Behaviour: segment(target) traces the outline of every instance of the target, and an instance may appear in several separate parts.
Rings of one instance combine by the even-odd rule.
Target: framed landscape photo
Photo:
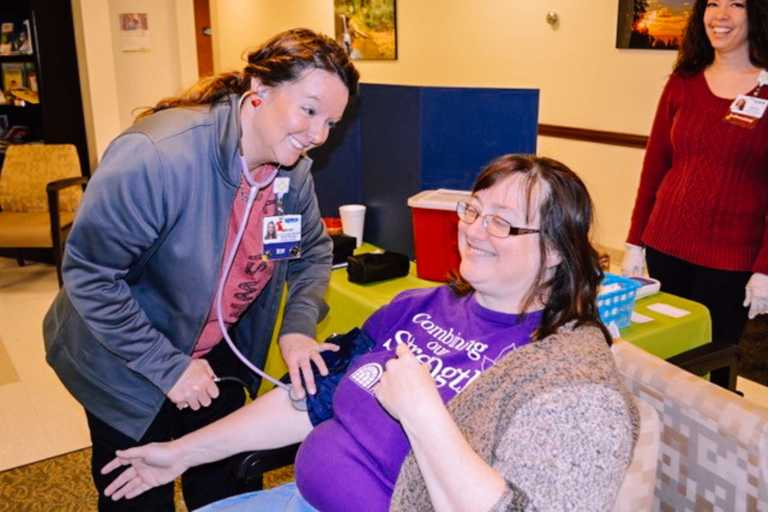
[[[395,0],[334,0],[334,19],[336,40],[342,45],[353,60],[397,60],[396,27],[396,9]]]
[[[619,0],[616,47],[621,48],[675,50],[679,47],[690,13],[692,4],[692,0]]]

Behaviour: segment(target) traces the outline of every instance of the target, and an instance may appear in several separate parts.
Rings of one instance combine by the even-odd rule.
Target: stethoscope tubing
[[[218,326],[225,341],[233,352],[247,368],[268,381],[290,393],[290,387],[276,379],[257,367],[240,352],[230,337],[224,321],[223,308],[222,304],[224,288],[246,228],[253,205],[259,190],[273,181],[278,171],[277,169],[265,180],[261,182],[256,182],[248,171],[246,163],[241,155],[242,174],[250,186],[248,197],[244,214],[232,247],[225,259],[225,264],[219,280],[215,303]]]

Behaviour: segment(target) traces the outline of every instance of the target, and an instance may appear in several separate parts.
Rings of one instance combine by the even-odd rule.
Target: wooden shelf
[[[9,104],[0,105],[0,116],[7,117],[9,126],[28,126],[31,133],[26,141],[43,141],[48,144],[73,144],[77,147],[83,173],[89,175],[89,160],[86,138],[78,70],[71,0],[22,0],[0,1],[0,21],[14,22],[14,30],[28,20],[33,54],[0,55],[0,75],[2,75],[2,64],[17,64],[27,68],[33,67],[36,75],[40,104],[28,104],[22,107]],[[4,89],[4,76],[0,81],[0,89]]]
[[[32,54],[6,55],[0,54],[0,62],[36,62],[36,57],[34,53]]]
[[[26,106],[20,106],[8,104],[0,104],[0,111],[5,111],[10,110],[14,111],[17,109],[26,109],[33,110],[40,109],[41,105],[39,104],[34,104],[27,102]]]

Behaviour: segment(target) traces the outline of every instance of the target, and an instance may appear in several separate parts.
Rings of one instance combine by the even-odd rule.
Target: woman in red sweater
[[[663,91],[647,148],[623,264],[624,275],[641,275],[647,259],[649,274],[662,282],[662,290],[703,303],[709,308],[713,322],[713,341],[717,343],[737,343],[747,318],[768,312],[768,111],[768,4],[763,0],[696,0],[674,70]],[[721,384],[724,376],[713,375],[713,380]]]

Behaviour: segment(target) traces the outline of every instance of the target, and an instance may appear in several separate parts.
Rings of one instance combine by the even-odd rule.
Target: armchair
[[[50,262],[56,266],[58,281],[61,286],[61,262],[64,244],[87,181],[81,174],[80,164],[76,149],[73,145],[26,144],[9,146],[0,173],[0,256],[15,256],[20,266],[28,259]]]
[[[768,504],[768,410],[639,349],[628,342],[618,342],[612,347],[618,368],[624,377],[626,386],[637,399],[653,406],[661,418],[662,430],[653,510],[768,510]]]

